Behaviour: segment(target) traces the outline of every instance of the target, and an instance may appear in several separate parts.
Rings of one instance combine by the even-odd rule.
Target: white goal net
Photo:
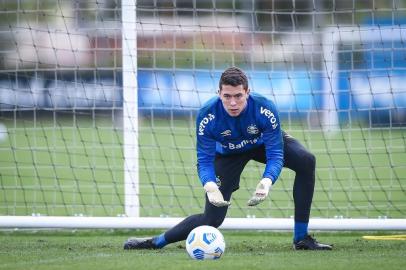
[[[400,228],[406,228],[406,87],[404,81],[406,74],[406,1],[280,1],[228,1],[218,0],[192,1],[62,0],[56,1],[0,1],[0,215],[4,218],[24,216],[69,217],[117,217],[160,218],[156,227],[165,226],[162,222],[200,212],[204,206],[204,195],[196,170],[195,135],[195,116],[200,106],[216,93],[221,72],[227,67],[238,66],[247,72],[251,90],[265,95],[274,101],[279,110],[283,129],[301,141],[317,157],[316,184],[311,217],[337,219],[399,220]],[[284,169],[268,200],[255,209],[245,205],[262,174],[263,165],[251,161],[243,173],[239,191],[234,192],[228,218],[291,218],[294,212],[292,193],[294,172]],[[13,220],[7,227],[20,224]]]

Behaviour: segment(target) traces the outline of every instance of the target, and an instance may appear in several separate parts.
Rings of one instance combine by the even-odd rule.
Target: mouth
[[[239,111],[239,109],[229,109],[230,114],[237,114]]]

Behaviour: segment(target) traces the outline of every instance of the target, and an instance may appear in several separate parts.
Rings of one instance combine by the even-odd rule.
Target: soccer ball
[[[192,259],[201,260],[219,259],[225,251],[225,242],[222,233],[217,229],[211,226],[199,226],[191,231],[188,236],[186,240],[186,249],[189,255]]]

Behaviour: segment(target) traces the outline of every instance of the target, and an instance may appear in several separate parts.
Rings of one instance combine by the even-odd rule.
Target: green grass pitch
[[[195,261],[189,258],[185,250],[185,243],[181,242],[170,245],[161,250],[123,251],[122,246],[123,242],[127,237],[135,235],[144,236],[158,233],[161,231],[67,231],[47,232],[43,231],[7,232],[2,231],[0,235],[0,269],[26,270],[31,269],[61,269],[91,270],[116,269],[211,269],[231,270],[244,269],[296,269],[309,269],[314,270],[323,269],[346,270],[355,269],[359,270],[382,269],[404,269],[406,262],[406,241],[375,241],[362,239],[363,234],[374,234],[371,232],[339,233],[317,233],[316,237],[325,242],[332,243],[336,246],[333,251],[318,252],[310,251],[292,251],[291,246],[291,233],[260,231],[223,231],[227,246],[223,257],[215,261]]]

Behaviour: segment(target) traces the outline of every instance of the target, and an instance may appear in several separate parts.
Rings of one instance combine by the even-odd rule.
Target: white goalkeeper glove
[[[266,199],[270,190],[272,187],[272,180],[269,178],[263,178],[258,184],[254,193],[252,197],[247,201],[248,206],[253,206],[257,205]]]
[[[217,207],[221,207],[228,206],[231,204],[229,201],[225,201],[221,192],[218,187],[216,183],[212,182],[207,182],[204,186],[208,199],[210,203]]]

